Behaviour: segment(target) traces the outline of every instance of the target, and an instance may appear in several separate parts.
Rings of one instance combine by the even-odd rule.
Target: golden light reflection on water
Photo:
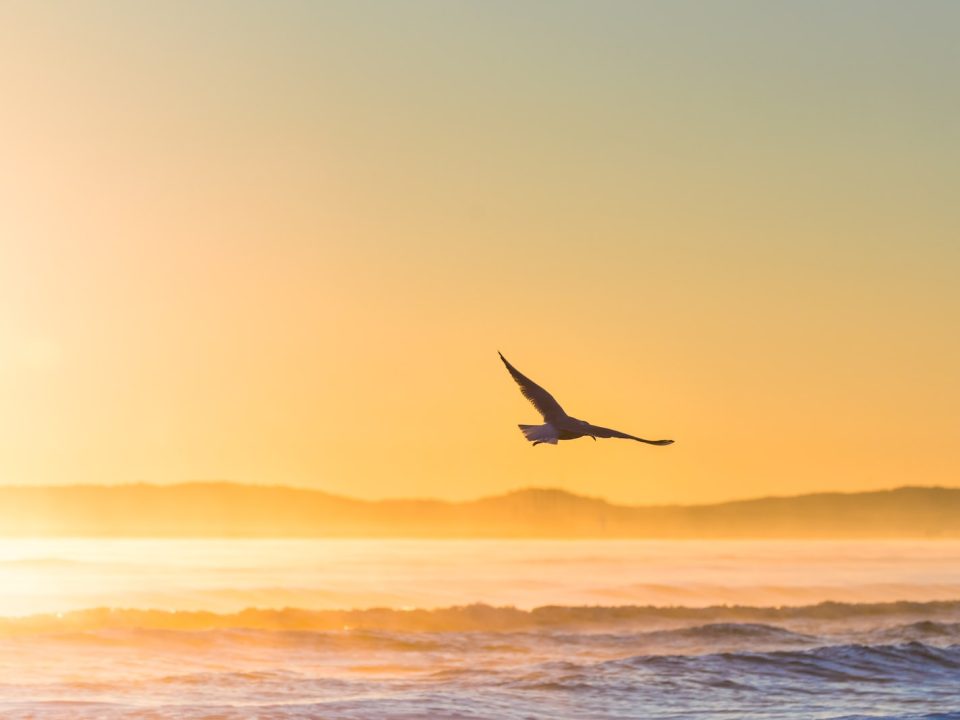
[[[285,540],[45,540],[0,541],[0,616],[66,612],[100,607],[235,613],[248,608],[299,608],[321,610],[381,607],[407,611],[479,603],[530,608],[546,605],[680,605],[693,607],[720,604],[795,605],[831,600],[853,602],[947,599],[960,596],[960,541],[501,541]]]

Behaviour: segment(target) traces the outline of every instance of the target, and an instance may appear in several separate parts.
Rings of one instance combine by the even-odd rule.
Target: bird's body
[[[522,393],[542,415],[545,422],[540,425],[518,425],[524,435],[534,446],[541,443],[556,444],[561,440],[568,440],[584,437],[618,438],[629,439],[653,445],[671,445],[674,440],[648,440],[607,428],[593,425],[588,422],[568,415],[551,394],[518,371],[500,353],[500,358],[520,388]]]

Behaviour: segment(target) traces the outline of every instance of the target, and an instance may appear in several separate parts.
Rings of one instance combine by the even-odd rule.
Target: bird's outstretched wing
[[[551,394],[514,368],[501,353],[498,353],[510,374],[520,387],[522,393],[534,406],[547,422],[557,418],[565,417],[567,415]]]
[[[663,440],[650,440],[637,437],[615,430],[589,424],[585,424],[583,427],[584,434],[602,438],[618,438],[629,439],[653,445],[663,446],[671,444],[675,441],[669,439]]]

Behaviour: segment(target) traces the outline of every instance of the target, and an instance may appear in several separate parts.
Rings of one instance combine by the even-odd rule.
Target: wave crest
[[[632,628],[667,623],[696,624],[701,627],[673,631],[725,637],[751,635],[779,639],[803,639],[802,635],[770,624],[791,621],[840,621],[869,620],[885,625],[890,639],[960,635],[960,601],[853,603],[826,602],[814,605],[789,607],[718,606],[703,608],[640,606],[546,606],[528,610],[477,604],[436,609],[403,610],[384,608],[356,610],[251,609],[235,613],[141,609],[96,608],[59,614],[0,618],[0,634],[63,633],[110,629],[199,630],[245,629],[284,631],[378,630],[401,632],[529,631],[542,630],[596,630]]]

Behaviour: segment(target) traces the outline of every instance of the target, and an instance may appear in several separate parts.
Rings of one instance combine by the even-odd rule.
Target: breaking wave
[[[422,720],[550,717],[634,720],[640,707],[648,720],[684,717],[801,720],[960,720],[960,602],[904,603],[872,604],[826,603],[801,607],[598,607],[552,606],[529,610],[473,604],[436,610],[249,610],[232,614],[100,608],[66,614],[3,619],[0,623],[0,716],[7,720],[245,720],[253,716],[275,720],[399,718]]]
[[[235,613],[149,609],[97,608],[63,613],[0,618],[0,633],[9,634],[135,628],[165,630],[205,630],[238,628],[282,631],[373,630],[424,632],[571,630],[598,630],[669,623],[702,626],[696,631],[702,634],[770,636],[784,631],[773,625],[786,622],[850,623],[859,621],[880,624],[891,639],[930,637],[960,637],[960,601],[851,603],[826,602],[807,606],[773,607],[724,605],[711,607],[613,606],[543,606],[531,610],[476,604],[436,609],[409,609],[380,608],[347,610],[265,609],[251,608]]]

